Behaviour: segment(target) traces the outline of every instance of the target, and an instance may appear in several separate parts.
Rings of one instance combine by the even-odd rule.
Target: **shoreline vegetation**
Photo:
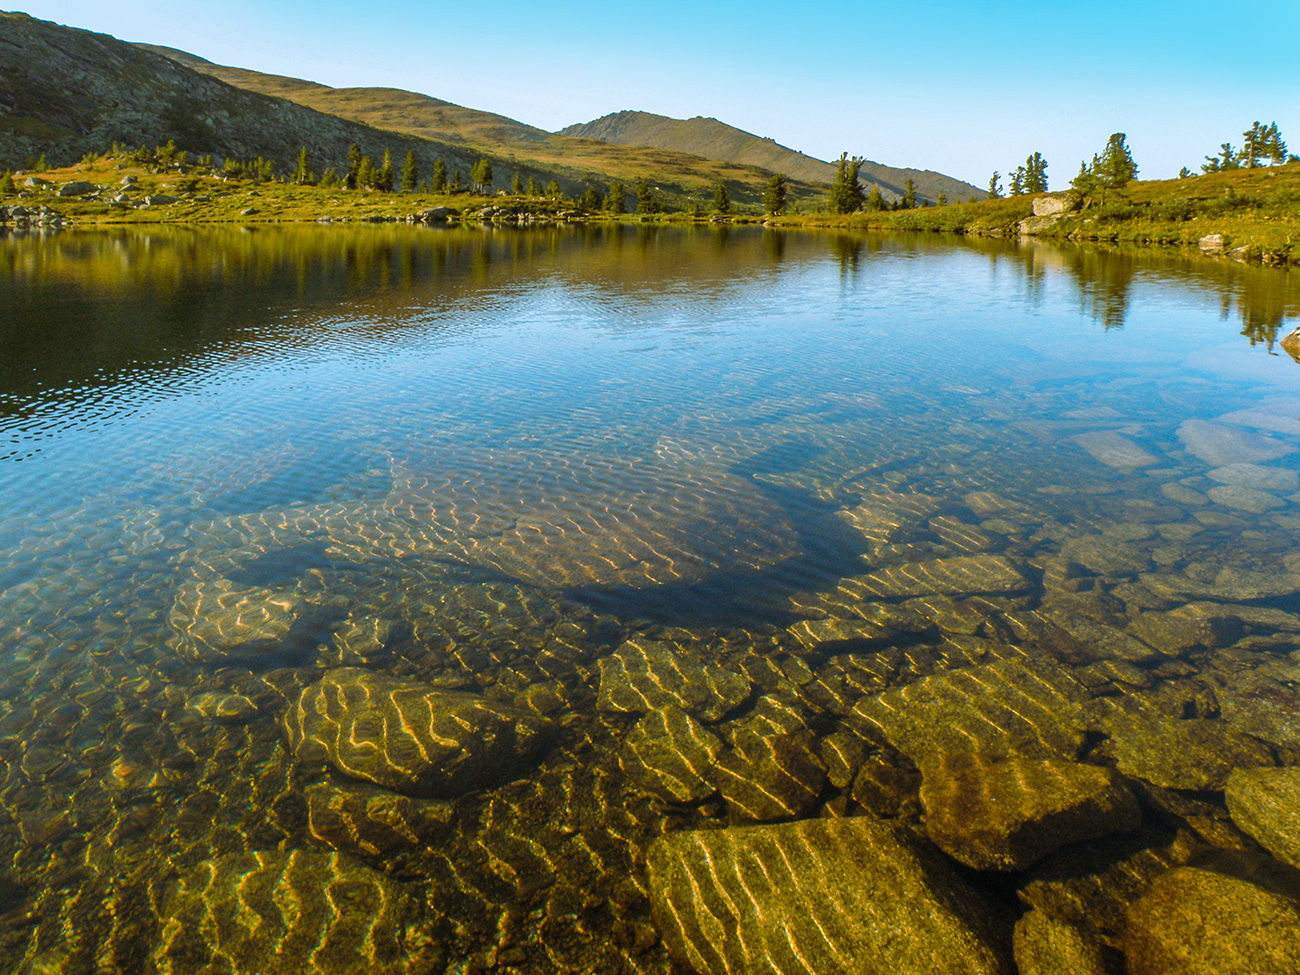
[[[282,177],[264,160],[219,167],[170,146],[153,150],[120,150],[86,158],[76,165],[49,169],[39,161],[28,171],[0,174],[0,228],[149,224],[307,222],[487,222],[524,225],[563,222],[620,222],[762,224],[770,227],[878,231],[905,231],[1013,238],[1024,237],[1182,246],[1208,254],[1275,265],[1300,264],[1300,164],[1231,168],[1165,180],[1129,181],[1121,186],[1090,186],[951,204],[833,213],[835,186],[826,206],[814,205],[814,212],[795,212],[807,199],[788,206],[775,176],[764,206],[732,204],[721,185],[710,207],[668,212],[647,183],[629,186],[614,182],[603,196],[591,190],[577,200],[565,197],[556,186],[492,190],[492,171],[475,168],[474,179],[462,189],[429,190],[433,180],[417,180],[386,162],[375,178],[385,189],[347,187],[350,175],[311,180],[306,170]]]

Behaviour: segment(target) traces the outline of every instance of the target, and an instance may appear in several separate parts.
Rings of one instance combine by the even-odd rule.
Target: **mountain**
[[[377,163],[387,148],[399,167],[406,152],[412,150],[423,173],[431,171],[435,158],[443,158],[450,169],[468,170],[481,154],[464,146],[396,133],[315,111],[286,99],[242,89],[111,36],[58,25],[19,13],[0,12],[0,167],[21,168],[43,153],[52,166],[74,162],[86,153],[106,151],[114,141],[131,147],[160,145],[170,139],[189,152],[239,159],[268,158],[289,166],[306,146],[312,168],[346,168],[349,147],[355,143]],[[518,166],[526,174],[549,180],[551,173]],[[492,163],[503,171],[513,164],[507,159],[495,156]]]
[[[561,130],[559,134],[603,141],[611,144],[644,146],[689,153],[706,158],[756,166],[803,181],[827,183],[833,179],[837,166],[780,145],[773,140],[733,127],[713,118],[699,117],[681,120],[639,111],[620,111],[589,122],[572,125]],[[877,183],[887,199],[902,196],[907,178],[913,179],[919,197],[933,202],[941,191],[953,202],[973,196],[983,199],[987,193],[973,185],[933,171],[891,167],[869,161],[861,167],[860,180],[865,186]]]
[[[500,115],[465,107],[427,95],[391,88],[334,88],[310,81],[217,64],[186,52],[154,45],[139,44],[142,49],[240,88],[286,99],[324,113],[383,129],[428,139],[511,160],[496,172],[505,180],[522,165],[558,174],[562,186],[604,186],[610,179],[624,182],[630,192],[634,183],[646,178],[668,202],[681,206],[692,200],[707,205],[719,181],[726,184],[733,201],[758,203],[771,172],[753,163],[705,158],[685,151],[641,146],[628,146],[552,133]],[[824,180],[810,181],[792,175],[791,196],[808,198],[824,196]]]

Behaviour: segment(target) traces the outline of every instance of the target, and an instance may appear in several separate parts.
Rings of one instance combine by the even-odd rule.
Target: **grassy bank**
[[[1300,163],[1285,166],[1238,170],[1163,181],[1137,181],[1073,203],[1078,207],[1030,233],[1047,238],[1196,246],[1205,237],[1217,234],[1223,237],[1223,249],[1237,257],[1273,263],[1300,263]],[[1020,223],[1033,215],[1033,195],[899,211],[866,212],[836,216],[825,215],[780,217],[778,225],[940,232],[990,236],[1017,236]]]

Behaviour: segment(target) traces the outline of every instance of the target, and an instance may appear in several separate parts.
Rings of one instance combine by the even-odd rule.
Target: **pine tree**
[[[302,185],[308,183],[310,178],[308,160],[308,155],[306,147],[302,146],[299,153],[297,165],[292,178],[292,182]]]
[[[374,187],[376,178],[376,174],[372,163],[367,155],[362,155],[357,171],[356,178],[356,185],[358,189],[369,189]]]
[[[763,202],[766,211],[773,215],[783,215],[787,208],[787,180],[784,174],[777,174],[769,178]]]
[[[374,184],[376,189],[382,192],[392,192],[394,185],[394,174],[391,153],[386,147],[382,160],[381,166],[375,178]]]
[[[1137,177],[1138,168],[1126,144],[1126,135],[1122,133],[1114,133],[1110,137],[1097,165],[1094,168],[1094,173],[1106,188],[1122,188]]]
[[[936,198],[936,204],[941,207],[948,205],[948,199],[946,195],[943,191],[939,191]]]
[[[419,179],[418,174],[418,170],[414,154],[412,150],[408,150],[403,163],[401,188],[405,192],[410,193],[415,191]]]
[[[1245,163],[1246,168],[1256,168],[1261,157],[1265,155],[1266,129],[1259,121],[1255,121],[1249,129],[1243,133],[1243,144],[1240,154],[1241,161]]]
[[[431,178],[430,188],[432,193],[446,193],[448,184],[448,175],[446,165],[442,158],[436,158],[434,165],[433,174]]]
[[[626,209],[624,184],[620,182],[610,182],[605,199],[605,212],[616,215],[625,213]]]
[[[1019,166],[1012,175],[1009,186],[1009,192],[1011,196],[1016,197],[1024,194],[1025,171],[1023,166]]]
[[[452,173],[448,187],[448,191],[453,194],[462,192],[464,185],[463,176],[460,170],[458,169]]]
[[[1041,153],[1036,151],[1027,158],[1024,168],[1025,173],[1023,183],[1023,191],[1029,194],[1046,192],[1049,188],[1046,174],[1047,164]]]
[[[1000,183],[1000,172],[994,171],[990,180],[988,188],[988,197],[991,199],[998,199],[1002,198],[1002,189]]]
[[[331,189],[337,187],[340,183],[339,179],[335,171],[332,167],[327,167],[322,174],[318,184],[320,188],[327,189]]]
[[[884,210],[886,205],[882,194],[878,184],[873,184],[867,195],[864,206],[866,210],[879,212]]]
[[[1194,174],[1185,166],[1180,169],[1178,176],[1179,179],[1185,179],[1190,177]]]
[[[487,159],[480,158],[473,167],[471,173],[471,179],[477,191],[485,194],[490,193],[493,176],[492,167]]]
[[[916,207],[917,203],[917,198],[916,187],[913,180],[910,177],[905,180],[904,193],[901,202],[901,209],[911,209]]]
[[[354,143],[349,147],[348,162],[348,170],[345,179],[345,184],[348,189],[357,189],[359,185],[359,177],[362,158],[362,151],[358,144]]]
[[[533,197],[537,195],[537,185],[534,176],[530,175],[527,182],[527,188],[526,192],[529,197]]]
[[[588,212],[594,212],[600,210],[603,202],[600,192],[594,188],[588,188],[583,194],[579,201],[579,206],[584,210]]]
[[[716,190],[713,201],[713,209],[719,214],[728,214],[731,209],[731,205],[728,193],[724,184],[719,183]]]
[[[562,189],[557,180],[551,179],[548,183],[545,191],[545,195],[553,199],[558,199],[562,198]]]
[[[510,187],[510,191],[511,195],[517,196],[522,193],[522,188],[521,177],[517,171],[513,175]]]
[[[1281,165],[1286,163],[1288,158],[1288,148],[1281,136],[1276,121],[1270,124],[1266,132],[1264,151],[1273,165]]]
[[[831,213],[844,214],[856,212],[862,209],[864,198],[862,187],[858,180],[860,169],[865,160],[860,157],[849,157],[847,153],[842,153],[838,161],[836,174],[833,179],[827,207]]]
[[[1078,199],[1081,200],[1089,196],[1094,192],[1097,182],[1092,169],[1086,163],[1081,161],[1079,173],[1073,179],[1070,184],[1072,194]],[[1094,156],[1094,163],[1098,158]]]
[[[0,195],[8,196],[16,194],[17,190],[11,171],[5,170],[0,176]]]
[[[636,190],[637,200],[637,212],[641,214],[654,214],[659,212],[659,203],[647,181],[641,181],[638,185]]]

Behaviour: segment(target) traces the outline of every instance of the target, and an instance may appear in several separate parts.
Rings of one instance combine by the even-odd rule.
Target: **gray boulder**
[[[85,195],[98,189],[94,184],[84,181],[71,181],[61,185],[56,193],[60,197],[76,197]]]
[[[1063,214],[1074,208],[1068,196],[1037,196],[1032,203],[1034,216],[1042,217]]]

